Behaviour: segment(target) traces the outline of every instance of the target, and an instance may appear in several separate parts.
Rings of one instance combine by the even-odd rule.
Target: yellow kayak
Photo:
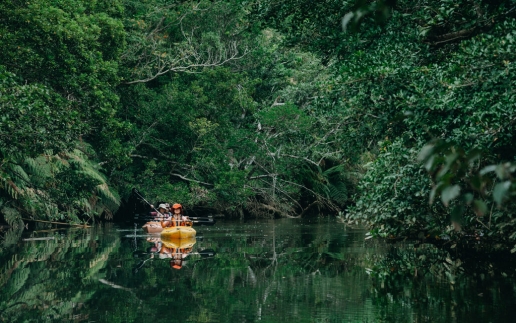
[[[162,240],[181,239],[186,239],[190,238],[195,237],[196,233],[196,232],[192,227],[184,226],[179,226],[177,227],[170,227],[164,228],[162,232],[161,231],[161,236]]]
[[[195,245],[196,241],[196,238],[194,237],[180,239],[176,239],[170,238],[166,238],[162,239],[163,245],[168,248],[175,248],[186,249],[191,248]]]

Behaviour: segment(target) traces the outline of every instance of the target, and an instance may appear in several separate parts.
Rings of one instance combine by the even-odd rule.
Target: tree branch
[[[214,184],[212,184],[196,180],[187,178],[179,174],[171,173],[170,175],[178,177],[186,181],[193,182],[201,184],[210,186],[214,186]]]
[[[280,175],[281,174],[266,174],[264,175],[259,175],[247,178],[249,179],[247,180],[251,180],[258,179],[268,177],[276,177]]]
[[[316,166],[319,166],[319,164],[311,160],[306,157],[302,157],[286,154],[281,154],[281,156],[288,157],[296,159],[301,159],[306,161]]]

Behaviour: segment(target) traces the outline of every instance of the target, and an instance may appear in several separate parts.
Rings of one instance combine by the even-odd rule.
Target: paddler
[[[181,204],[176,203],[172,205],[172,216],[168,219],[164,221],[162,219],[161,224],[163,228],[167,227],[186,226],[191,226],[192,222],[187,216],[183,215],[183,209]]]
[[[163,219],[163,218],[168,219],[171,215],[167,206],[167,204],[161,203],[163,204],[159,204],[157,211],[159,212],[150,212],[150,215],[154,217],[157,217]],[[153,208],[153,205],[151,205],[151,208]]]
[[[154,217],[154,221],[151,221],[145,224],[143,227],[146,232],[151,233],[160,232],[162,227],[160,222],[157,221],[169,220],[171,218],[171,214],[168,210],[166,204],[159,204],[157,211],[158,212],[150,212],[150,215]],[[151,208],[153,208],[153,205],[151,205]]]

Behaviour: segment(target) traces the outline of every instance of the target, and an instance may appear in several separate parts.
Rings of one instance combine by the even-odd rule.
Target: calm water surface
[[[0,266],[0,321],[12,322],[251,322],[514,322],[516,286],[511,279],[463,278],[452,285],[445,279],[410,279],[387,285],[373,280],[367,273],[384,254],[397,247],[380,242],[364,240],[365,230],[348,228],[330,219],[306,221],[285,219],[241,222],[219,222],[214,226],[197,226],[197,239],[173,254],[171,242],[164,243],[156,236],[144,234],[138,227],[108,224],[88,229],[44,230],[19,234],[13,231],[1,233]],[[184,258],[181,269],[171,268],[171,257]]]

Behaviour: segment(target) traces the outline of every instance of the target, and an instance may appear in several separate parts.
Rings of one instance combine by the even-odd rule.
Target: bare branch
[[[207,11],[211,9],[199,8],[199,3],[189,11],[183,14],[171,23],[165,24],[165,16],[148,28],[145,34],[133,39],[132,44],[121,57],[130,65],[134,65],[133,75],[136,79],[125,82],[125,84],[145,83],[153,80],[162,75],[173,72],[197,73],[199,69],[220,66],[241,59],[250,51],[246,48],[241,50],[238,42],[234,40],[225,41],[224,30],[215,31],[204,34],[198,31],[199,27],[195,25],[187,26],[188,22],[187,17],[196,12]],[[180,32],[177,36],[183,40],[172,41],[166,33],[167,28],[172,25],[180,26]]]
[[[141,145],[144,141],[146,137],[146,136],[151,129],[157,124],[157,121],[155,121],[144,131],[139,141],[135,146],[135,148],[136,148]]]
[[[310,192],[316,196],[324,200],[329,202],[331,205],[331,201],[329,201],[329,199],[314,191],[310,189],[303,185],[298,184],[290,181],[284,180],[280,178],[278,178],[278,180],[300,187]]]
[[[279,174],[266,174],[264,175],[259,175],[248,178],[250,180],[258,179],[268,177],[275,177],[281,175]]]
[[[212,184],[196,180],[187,178],[179,174],[171,173],[170,175],[178,177],[186,181],[193,182],[201,184],[210,186],[214,186],[214,184]]]
[[[197,50],[191,51],[184,50],[171,59],[166,59],[167,53],[160,54],[164,56],[154,55],[151,57],[147,57],[147,61],[142,69],[148,69],[156,66],[152,70],[147,72],[147,77],[140,79],[127,82],[125,84],[145,83],[151,81],[160,76],[172,72],[178,72],[195,73],[197,69],[202,68],[222,66],[229,62],[241,59],[249,52],[247,49],[241,54],[239,53],[236,42],[231,42],[225,49],[218,49],[218,52],[213,53],[213,50],[209,49],[204,52],[201,52]]]
[[[132,155],[129,155],[129,157],[134,158],[150,159],[154,160],[158,160],[158,158],[151,157],[134,154],[130,154]]]

